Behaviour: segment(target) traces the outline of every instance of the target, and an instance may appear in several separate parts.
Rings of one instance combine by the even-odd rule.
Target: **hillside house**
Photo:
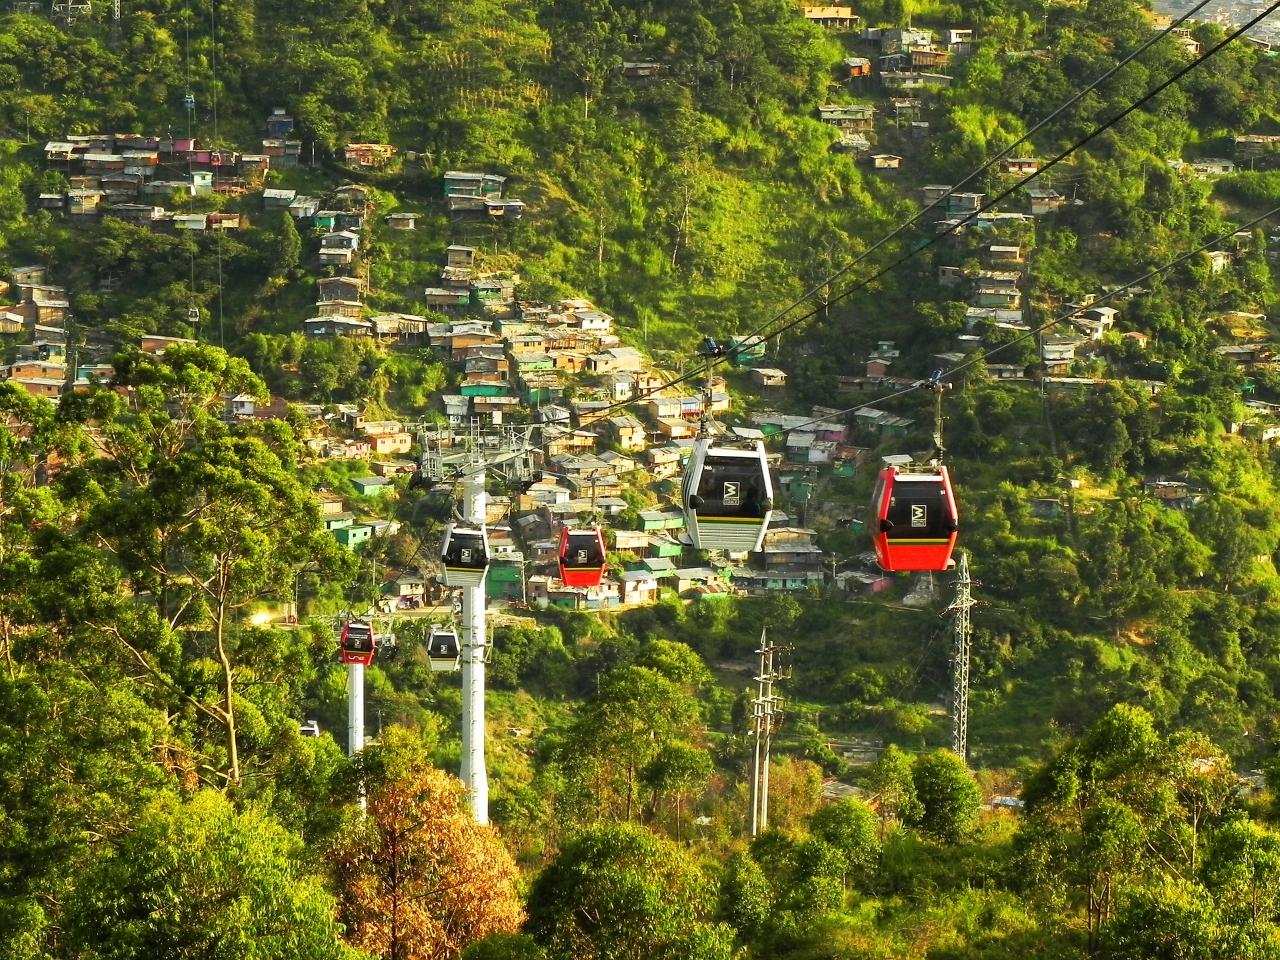
[[[373,331],[370,322],[357,318],[336,316],[312,317],[303,322],[303,332],[306,337],[329,338],[338,336],[359,337],[372,337]]]
[[[787,382],[787,375],[785,371],[773,368],[752,368],[751,373],[751,380],[754,385],[764,390],[776,390],[784,388]]]
[[[346,145],[344,149],[344,161],[349,166],[364,168],[378,168],[386,165],[396,153],[396,148],[388,144],[352,143]]]
[[[294,168],[299,165],[302,148],[302,142],[298,140],[292,140],[277,138],[268,138],[261,141],[261,154],[269,158],[270,165],[277,168]]]
[[[927,72],[903,71],[883,71],[881,75],[881,82],[887,89],[900,90],[919,90],[923,91],[944,89],[950,86],[953,77],[942,74]]]
[[[992,244],[985,249],[989,260],[996,263],[1025,263],[1025,254],[1021,245]]]
[[[945,210],[951,215],[968,216],[976,214],[980,209],[986,196],[982,193],[970,192],[954,192],[946,195],[943,205]]]
[[[1210,272],[1214,274],[1220,273],[1229,267],[1232,259],[1231,254],[1225,251],[1206,251],[1205,256],[1208,261]]]
[[[902,98],[890,98],[890,104],[896,124],[919,121],[923,110],[923,102],[918,98]]]
[[[891,54],[914,49],[921,49],[931,47],[934,41],[932,32],[925,29],[908,28],[887,28],[880,31],[878,37],[882,54]]]
[[[900,56],[906,56],[906,62],[912,71],[929,71],[944,68],[949,64],[951,57],[950,51],[931,48],[915,48]]]
[[[265,131],[269,137],[278,138],[285,137],[294,130],[294,118],[288,114],[285,108],[275,107],[266,119]]]
[[[264,188],[262,196],[264,210],[268,211],[289,209],[297,197],[297,191],[292,189],[272,188]]]
[[[816,108],[817,116],[821,122],[843,129],[870,132],[874,126],[875,108],[873,104],[858,103],[854,104],[823,105]]]
[[[597,374],[620,371],[624,372],[639,371],[643,369],[645,365],[644,357],[636,349],[628,347],[615,347],[600,353],[590,355],[587,360],[587,369],[591,372]]]
[[[878,435],[881,440],[905,436],[915,424],[914,420],[896,415],[871,407],[864,407],[855,411],[853,416],[860,428],[869,433]]]
[[[382,456],[409,453],[412,447],[412,435],[407,432],[384,433],[370,437],[370,447],[373,454]]]
[[[698,428],[685,419],[663,418],[656,421],[656,434],[668,441],[691,438],[695,436]]]
[[[1065,203],[1065,199],[1051,187],[1031,186],[1026,189],[1030,207],[1031,215],[1041,215],[1055,212]]]
[[[776,575],[780,574],[789,577],[802,577],[807,580],[816,572],[821,579],[823,554],[816,541],[817,531],[795,527],[771,527],[766,533],[761,553],[765,570]]]
[[[429,287],[424,289],[424,301],[427,307],[436,312],[448,315],[455,315],[465,313],[471,305],[471,291],[466,289],[461,290],[441,287]]]
[[[65,381],[53,378],[18,378],[14,377],[7,381],[30,395],[56,401],[63,393],[65,386]]]
[[[607,434],[623,451],[640,451],[647,448],[647,435],[644,427],[635,417],[626,414],[609,418],[605,421]]]
[[[323,246],[319,253],[319,261],[322,265],[331,266],[349,267],[355,262],[355,247],[335,245]]]
[[[1084,310],[1074,318],[1074,322],[1088,335],[1091,340],[1100,340],[1104,334],[1114,326],[1119,312],[1116,308],[1105,306],[1098,306]]]
[[[1233,138],[1233,143],[1238,159],[1251,159],[1280,150],[1280,135],[1252,135],[1238,135]]]
[[[962,55],[970,52],[974,41],[974,30],[970,28],[950,28],[944,31],[944,41],[947,49],[953,53]]]
[[[659,79],[664,66],[662,63],[649,61],[632,61],[622,63],[621,72],[623,79],[633,85],[642,86],[654,83]]]
[[[313,218],[320,208],[320,201],[316,198],[300,195],[288,206],[289,215],[298,221]]]
[[[894,171],[898,170],[903,158],[900,156],[889,154],[873,154],[870,159],[871,165],[873,169],[881,171]]]
[[[506,178],[498,175],[463,171],[447,171],[444,176],[444,194],[446,198],[482,198],[497,199],[501,196],[506,184]]]
[[[1144,480],[1143,485],[1144,491],[1165,506],[1178,510],[1187,510],[1204,500],[1205,488],[1192,483],[1187,477],[1171,476]]]
[[[852,6],[801,6],[801,15],[808,21],[817,25],[826,30],[841,31],[847,31],[855,28],[860,19],[854,12]]]
[[[318,296],[318,302],[329,301],[353,301],[358,302],[362,299],[366,285],[364,279],[346,276],[336,276],[334,277],[322,277],[317,280]]]
[[[864,57],[847,57],[842,62],[842,70],[846,79],[858,79],[870,77],[872,73],[871,61]]]
[[[1265,343],[1227,345],[1215,347],[1215,353],[1238,366],[1250,366],[1270,359],[1271,355]]]
[[[676,476],[683,470],[683,463],[688,457],[690,452],[689,448],[676,445],[650,447],[645,454],[645,459],[649,473],[655,480],[668,479]]]
[[[1034,158],[1008,158],[1000,162],[1000,170],[1002,174],[1020,177],[1024,177],[1037,173],[1041,162]]]
[[[886,357],[872,355],[865,360],[865,375],[869,378],[880,378],[888,376],[893,360]]]
[[[972,303],[977,306],[1011,309],[1019,306],[1021,301],[1021,293],[1015,283],[1001,278],[989,277],[979,277],[975,282]]]
[[[1078,337],[1057,335],[1043,336],[1041,343],[1041,358],[1048,373],[1056,375],[1066,371],[1074,363],[1078,349],[1086,342]]]
[[[172,337],[166,337],[155,335],[143,335],[138,343],[140,352],[154,356],[163,356],[167,349],[177,346],[196,346],[196,341],[192,339]]]
[[[601,311],[592,309],[580,309],[572,311],[567,315],[571,326],[575,326],[586,332],[607,333],[611,330],[613,323],[613,317]]]

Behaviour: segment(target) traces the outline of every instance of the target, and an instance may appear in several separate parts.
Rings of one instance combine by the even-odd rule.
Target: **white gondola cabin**
[[[458,670],[460,664],[460,646],[458,634],[454,630],[443,628],[433,628],[428,643],[428,656],[430,667],[433,672],[446,672]]]
[[[483,585],[489,561],[488,538],[485,528],[467,528],[451,524],[446,533],[442,553],[442,559],[446,584],[452,587],[475,587]]]
[[[700,438],[697,443],[685,475],[682,490],[688,529],[695,548],[736,552],[751,552],[760,550],[772,511],[773,491],[764,444],[758,441],[751,447],[742,448],[716,445],[708,438]]]
[[[367,666],[372,662],[377,648],[377,640],[372,622],[368,620],[352,619],[343,622],[340,640],[340,657],[343,664],[357,664]]]

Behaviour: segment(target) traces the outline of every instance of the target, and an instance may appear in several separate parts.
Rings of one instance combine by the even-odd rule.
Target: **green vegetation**
[[[1274,957],[1280,949],[1280,573],[1280,461],[1269,438],[1280,402],[1273,243],[1257,228],[1116,298],[1119,319],[1046,380],[1038,337],[970,312],[937,269],[998,270],[990,246],[1017,245],[1030,327],[1280,205],[1280,174],[1268,154],[1212,180],[1169,164],[1231,154],[1234,135],[1280,130],[1280,59],[1238,43],[1046,175],[1064,205],[1032,221],[971,225],[845,299],[834,295],[923,242],[934,213],[833,285],[821,281],[919,210],[917,187],[959,180],[1150,35],[1147,12],[1127,0],[1064,4],[867,0],[863,25],[975,28],[974,49],[951,60],[949,88],[925,96],[926,137],[892,120],[880,89],[836,78],[842,58],[882,52],[853,32],[823,32],[782,0],[550,0],[206,6],[139,0],[114,30],[101,5],[68,26],[36,13],[0,13],[0,271],[39,262],[74,304],[73,341],[113,342],[115,379],[50,403],[0,381],[0,943],[19,960],[129,960],[158,957],[687,960],[739,957],[955,960]],[[437,348],[303,336],[319,270],[317,230],[260,207],[258,193],[162,198],[180,210],[245,213],[248,227],[194,235],[45,212],[38,195],[71,185],[42,155],[43,141],[102,131],[192,132],[207,144],[256,151],[264,117],[279,104],[295,116],[305,165],[271,171],[266,183],[326,196],[342,181],[367,184],[376,209],[360,241],[369,310],[444,319],[424,306],[448,242],[474,244],[483,269],[517,274],[521,300],[586,296],[617,317],[619,336],[676,368],[700,338],[748,333],[817,284],[815,316],[768,349],[791,383],[782,397],[757,398],[744,370],[728,375],[736,411],[874,403],[915,422],[903,437],[852,427],[864,460],[852,477],[823,475],[789,509],[841,566],[867,548],[860,522],[879,456],[929,447],[924,401],[846,389],[881,340],[897,344],[891,374],[923,378],[969,333],[985,347],[945,401],[945,438],[980,603],[974,612],[969,769],[948,746],[947,576],[899,580],[874,596],[825,586],[795,595],[677,598],[622,612],[536,611],[495,628],[489,699],[493,830],[472,823],[459,796],[459,690],[426,662],[429,620],[406,618],[366,678],[379,741],[352,761],[327,732],[343,726],[346,676],[333,659],[332,614],[372,602],[386,569],[409,569],[436,544],[447,500],[397,486],[385,504],[404,527],[354,552],[338,547],[311,492],[326,488],[362,509],[383,501],[356,496],[368,459],[309,461],[303,444],[339,403],[359,403],[368,417],[436,419],[462,373]],[[769,830],[746,839],[753,654],[763,630],[791,649],[785,723],[775,738]],[[1052,157],[1186,62],[1185,48],[1169,38],[1064,113],[1017,153]],[[448,168],[504,174],[529,211],[515,224],[449,222],[438,189]],[[904,158],[895,180],[843,151],[816,106],[877,99],[876,148]],[[317,405],[316,415],[227,424],[225,399],[239,395]],[[342,147],[357,140],[393,143],[400,155],[383,170],[348,168]],[[642,474],[623,493],[625,527],[665,489]],[[152,357],[134,347],[151,333],[200,339]],[[656,83],[629,82],[623,62],[662,63]],[[390,211],[421,213],[412,233],[381,222]],[[1013,181],[995,168],[970,189],[994,192]],[[298,603],[301,623],[254,618]],[[1207,47],[1223,34],[1205,23],[1191,37]],[[300,736],[304,716],[327,734]]]

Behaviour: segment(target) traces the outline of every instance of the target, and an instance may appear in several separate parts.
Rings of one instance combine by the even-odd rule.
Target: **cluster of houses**
[[[194,230],[239,229],[246,224],[237,213],[171,213],[156,201],[217,195],[239,196],[259,187],[269,169],[297,167],[301,155],[302,141],[289,139],[294,119],[278,107],[266,121],[266,134],[257,153],[210,147],[194,137],[178,138],[128,133],[73,135],[46,143],[43,152],[47,168],[64,174],[69,184],[65,191],[39,194],[39,208],[75,218],[93,218],[106,214],[149,227]]]
[[[29,394],[56,401],[69,390],[86,389],[96,380],[108,380],[115,374],[110,365],[94,362],[92,358],[106,352],[110,345],[94,336],[79,344],[69,344],[67,325],[70,318],[68,295],[65,288],[47,283],[47,268],[38,265],[15,268],[11,271],[8,292],[9,303],[0,303],[0,343],[13,344],[15,352],[13,362],[0,367],[0,379],[10,382]]]
[[[867,28],[860,33],[862,41],[876,50],[879,56],[849,56],[840,63],[840,74],[852,92],[866,93],[876,81],[884,94],[879,108],[896,129],[912,139],[926,139],[930,134],[923,96],[949,87],[952,77],[946,72],[953,57],[969,53],[973,42],[972,28],[951,28],[940,37],[925,28]],[[903,157],[887,153],[871,153],[875,142],[876,103],[868,102],[822,104],[817,109],[817,119],[836,128],[839,137],[832,148],[866,156],[873,169],[888,171],[899,169]],[[800,7],[802,17],[828,30],[852,31],[859,20],[850,7]]]

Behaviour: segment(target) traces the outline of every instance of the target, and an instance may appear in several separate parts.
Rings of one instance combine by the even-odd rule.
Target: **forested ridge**
[[[0,306],[0,890],[0,955],[21,960],[169,958],[627,958],[1263,958],[1280,956],[1280,573],[1280,391],[1273,219],[1238,230],[1280,203],[1280,57],[1237,40],[1037,180],[1045,199],[1022,192],[934,243],[941,207],[834,281],[832,275],[921,211],[931,185],[954,185],[1151,37],[1161,22],[1135,2],[869,0],[830,30],[782,0],[339,0],[125,1],[64,12],[15,3],[0,13],[0,276],[16,281]],[[434,570],[451,501],[400,476],[369,483],[379,458],[348,420],[438,423],[476,376],[552,360],[476,357],[418,339],[317,335],[307,322],[389,316],[438,328],[491,317],[479,291],[461,313],[442,306],[441,266],[459,243],[515,305],[597,305],[664,380],[692,372],[699,340],[740,338],[811,310],[814,316],[770,341],[756,366],[786,373],[780,389],[737,362],[718,368],[728,424],[763,427],[781,461],[777,506],[822,550],[813,578],[780,586],[675,543],[675,564],[740,586],[679,592],[669,575],[643,601],[592,611],[531,602],[528,571],[495,613],[488,697],[492,827],[473,821],[459,780],[461,695],[455,673],[433,671],[426,648],[434,615],[394,617],[396,643],[366,670],[370,744],[346,756],[347,673],[335,657],[335,623]],[[975,592],[967,758],[950,751],[952,574],[883,576],[867,564],[866,505],[881,457],[931,448],[932,401],[912,385],[938,369],[948,378],[943,430]],[[89,189],[57,144],[124,132],[257,156],[279,107],[301,152],[212,191],[177,183],[101,215],[75,214]],[[1062,152],[1225,36],[1216,24],[1166,36],[1017,147],[1014,161]],[[787,648],[767,831],[748,837],[754,654],[764,631]],[[673,480],[635,452],[610,513],[610,575],[664,570],[618,544],[672,503]],[[447,171],[494,173],[524,206],[469,219],[440,190]],[[848,458],[800,469],[787,423],[834,412]],[[622,401],[581,365],[507,417],[531,422],[545,403]],[[934,88],[891,91],[884,75],[916,66],[873,31],[910,27],[934,36],[918,57]],[[875,104],[865,149],[817,108]],[[61,308],[22,290],[18,275],[31,264],[67,298]],[[359,254],[340,270],[327,242],[352,213]],[[992,197],[1020,177],[998,163],[961,189]],[[321,296],[317,279],[349,274],[363,301]],[[1080,325],[1091,300],[1154,270],[1143,282]],[[350,144],[394,147],[391,162],[360,163]],[[151,224],[161,203],[200,229]],[[515,515],[529,488],[494,480]],[[375,534],[359,548],[341,530],[363,524]],[[288,205],[304,194],[323,201],[301,218]],[[333,199],[355,186],[366,199],[358,211]],[[603,434],[596,450],[623,455],[619,435]]]

